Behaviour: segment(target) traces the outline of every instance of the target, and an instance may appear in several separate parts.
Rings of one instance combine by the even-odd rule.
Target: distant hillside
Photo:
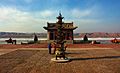
[[[86,34],[87,36],[87,37],[91,38],[95,38],[99,37],[103,38],[101,37],[108,38],[108,37],[111,38],[109,37],[114,38],[120,37],[120,33],[110,33],[98,32],[94,32],[96,33],[74,33],[74,37],[77,38],[85,37],[83,36]],[[32,38],[34,35],[34,33],[24,33],[10,32],[0,32],[0,38],[10,38],[8,37],[17,38]],[[47,37],[47,33],[36,33],[39,38],[46,38]]]
[[[34,33],[23,33],[11,32],[0,32],[0,38],[7,38],[11,37],[14,38],[32,38],[34,35]],[[47,34],[45,33],[35,33],[37,36],[42,38],[47,37]]]
[[[87,35],[87,37],[91,38],[95,38],[99,37],[104,38],[102,37],[107,38],[109,37],[109,38],[112,37],[110,38],[115,38],[120,37],[120,33],[109,33],[99,32],[95,32],[95,33],[78,33],[73,36],[76,37],[84,37],[85,34]]]

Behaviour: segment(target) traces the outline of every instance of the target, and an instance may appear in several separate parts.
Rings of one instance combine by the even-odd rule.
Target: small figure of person
[[[50,42],[48,45],[48,50],[50,55],[51,53],[51,49],[52,47]]]
[[[9,39],[9,43],[12,43],[13,45],[13,41],[11,37]]]
[[[9,41],[10,42],[12,42],[12,38],[10,36]]]

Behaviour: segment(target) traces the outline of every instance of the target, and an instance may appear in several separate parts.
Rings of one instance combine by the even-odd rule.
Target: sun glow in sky
[[[74,25],[79,27],[74,31],[77,32],[120,32],[120,0],[0,0],[0,32],[45,32],[47,31],[43,29],[43,26],[47,26],[47,22],[56,22],[56,17],[58,16],[59,12],[60,10],[62,14],[65,17],[64,22],[74,22]]]

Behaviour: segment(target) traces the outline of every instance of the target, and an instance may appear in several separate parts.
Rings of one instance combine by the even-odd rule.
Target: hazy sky
[[[120,32],[120,0],[0,0],[0,32],[4,32],[2,31],[9,32],[45,32],[47,31],[43,29],[43,26],[47,26],[47,22],[56,22],[56,18],[58,15],[59,11],[61,11],[62,15],[65,17],[64,22],[74,22],[75,26],[79,26],[78,27],[75,31],[76,32]]]

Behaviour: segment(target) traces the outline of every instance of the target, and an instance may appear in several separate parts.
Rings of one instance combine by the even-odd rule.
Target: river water
[[[21,42],[27,43],[29,41],[33,41],[35,39],[31,38],[12,38],[12,40],[16,40],[17,42],[17,44],[21,44]],[[8,38],[0,38],[0,44],[6,44],[8,43],[4,41],[10,39]],[[47,40],[47,38],[38,38],[38,40]]]
[[[88,38],[88,40],[95,40],[102,43],[103,44],[107,44],[112,43],[109,41],[115,39],[113,38]],[[21,42],[26,42],[27,43],[29,41],[33,41],[35,39],[31,38],[12,38],[13,40],[17,40],[17,44],[21,44]],[[0,38],[0,44],[6,44],[8,43],[4,41],[10,39],[8,38]],[[38,40],[47,40],[47,38],[38,38]],[[74,38],[74,40],[83,40],[83,38]],[[119,39],[120,39],[120,38],[116,38]]]

